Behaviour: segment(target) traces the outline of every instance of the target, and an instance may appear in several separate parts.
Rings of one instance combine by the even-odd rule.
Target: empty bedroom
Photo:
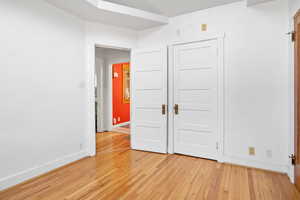
[[[0,147],[0,200],[153,200],[300,200],[300,0],[84,0],[0,0]]]

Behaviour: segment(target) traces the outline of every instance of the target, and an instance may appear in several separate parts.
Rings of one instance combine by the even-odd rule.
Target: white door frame
[[[98,105],[97,114],[98,117],[97,122],[97,130],[95,131],[102,132],[104,131],[104,120],[103,99],[104,95],[103,90],[103,75],[104,61],[102,60],[98,60],[96,57],[95,60],[97,62],[101,62],[101,68],[97,70],[97,68],[95,71],[97,79],[97,101]],[[96,65],[98,63],[95,63],[95,67]]]
[[[109,101],[108,107],[107,110],[103,109],[101,115],[102,119],[101,123],[102,131],[112,131],[113,127],[113,122],[112,118],[113,114],[113,106],[112,101],[113,103],[112,80],[112,75],[111,77],[112,71],[112,66],[114,65],[109,65],[106,63],[104,63],[101,79],[102,88],[101,97],[102,101],[101,104],[103,108],[104,106],[103,101]],[[108,79],[107,92],[108,93],[104,94],[104,77],[106,77],[107,75]],[[101,47],[99,46],[97,45],[97,47]]]
[[[112,75],[113,69],[113,64],[110,64],[109,63],[107,71],[109,73],[105,75],[108,75],[108,97],[107,97],[110,102],[109,104],[108,113],[105,114],[108,114],[107,121],[109,124],[107,126],[108,131],[112,131],[113,127],[113,90],[113,85],[112,81],[113,81]]]
[[[168,137],[168,153],[174,154],[174,108],[173,110],[174,102],[174,46],[198,42],[213,40],[217,40],[218,44],[218,86],[219,90],[218,93],[219,97],[218,102],[218,120],[219,124],[218,139],[218,151],[217,158],[218,162],[224,162],[224,135],[225,127],[224,129],[225,122],[224,124],[225,112],[225,96],[224,89],[225,91],[224,64],[224,43],[225,33],[220,33],[218,34],[206,34],[200,37],[189,39],[191,40],[185,40],[177,42],[174,42],[168,45],[169,53],[169,70],[168,74],[169,78],[168,80],[169,90],[168,97],[169,95],[168,110],[169,119],[168,128],[169,132]]]
[[[94,92],[95,76],[95,55],[96,47],[109,48],[114,49],[127,50],[131,52],[132,46],[128,45],[113,45],[89,41],[87,45],[86,53],[87,79],[86,88],[87,86],[87,99],[88,97],[87,106],[87,124],[85,138],[86,143],[84,146],[86,150],[86,154],[89,156],[95,156],[96,154],[96,142],[95,121],[95,96]],[[83,83],[83,88],[85,84]]]

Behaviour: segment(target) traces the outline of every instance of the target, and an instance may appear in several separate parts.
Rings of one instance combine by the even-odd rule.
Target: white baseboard
[[[97,132],[100,133],[105,131],[105,129],[98,129]]]
[[[294,166],[293,165],[289,165],[287,168],[287,173],[289,178],[292,184],[293,183],[294,184],[295,183],[294,172]]]
[[[283,164],[279,164],[262,162],[253,160],[237,158],[236,157],[224,156],[222,160],[222,162],[244,166],[249,167],[260,169],[268,170],[283,173],[288,173],[288,166]]]
[[[229,164],[238,165],[246,167],[260,169],[277,172],[282,173],[286,173],[291,180],[292,184],[293,182],[293,173],[291,173],[291,170],[293,170],[288,168],[290,168],[288,165],[280,164],[269,163],[251,160],[243,158],[240,158],[232,156],[226,156],[228,155],[224,156],[219,156],[217,161],[220,163],[225,163]],[[175,152],[168,152],[168,154],[175,154]]]
[[[82,151],[77,153],[69,155],[51,162],[26,170],[23,171],[13,175],[0,179],[0,191],[15,185],[23,182],[30,179],[48,172],[55,169],[76,161],[88,156],[86,151]],[[221,161],[227,163],[241,165],[243,166],[256,168],[274,171],[283,173],[287,173],[289,174],[288,166],[279,164],[272,164],[268,163],[242,159],[233,157],[225,156],[221,159]]]
[[[125,122],[120,124],[115,125],[111,128],[115,128],[128,125],[130,124],[130,120],[129,122]]]
[[[30,179],[48,172],[55,169],[63,166],[81,159],[88,156],[86,151],[82,151],[77,153],[69,155],[51,162],[29,169],[23,171],[7,177],[0,179],[0,191],[8,188],[23,182]]]

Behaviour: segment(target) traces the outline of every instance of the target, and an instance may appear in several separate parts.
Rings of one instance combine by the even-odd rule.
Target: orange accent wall
[[[113,117],[112,121],[113,121],[113,125],[115,125],[126,122],[130,121],[130,103],[124,103],[123,100],[123,64],[130,64],[128,63],[121,63],[117,64],[113,64],[112,69],[113,67],[112,73],[113,71],[112,77],[113,75],[113,88],[112,86],[113,92]],[[114,73],[118,73],[118,77],[116,77],[115,78]],[[118,121],[118,118],[120,118],[120,121]],[[115,122],[114,120],[115,118],[116,120]]]

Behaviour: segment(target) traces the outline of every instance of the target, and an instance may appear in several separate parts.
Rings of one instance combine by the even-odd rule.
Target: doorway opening
[[[115,149],[106,148],[113,146],[109,144],[98,144],[98,141],[109,141],[114,142],[119,140],[114,138],[128,138],[128,144],[125,148],[130,148],[130,106],[131,101],[130,80],[130,51],[128,50],[100,47],[96,46],[95,51],[95,115],[96,149],[97,153],[109,150],[114,151]],[[108,140],[103,138],[111,138]]]

